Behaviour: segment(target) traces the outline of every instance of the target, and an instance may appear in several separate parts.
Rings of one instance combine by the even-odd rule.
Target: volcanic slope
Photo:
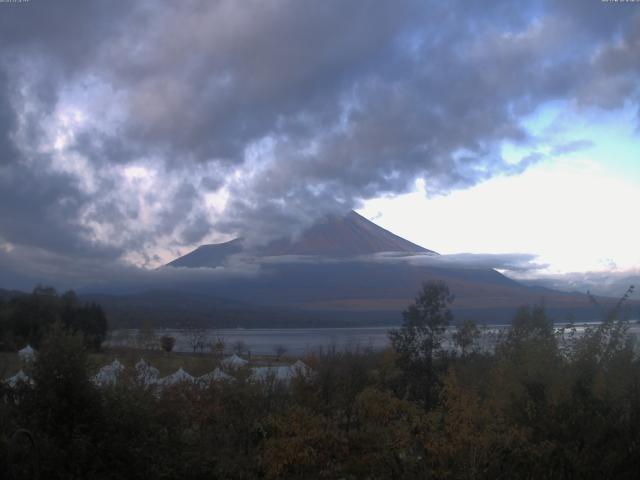
[[[454,310],[458,319],[469,318],[482,322],[507,321],[519,305],[544,303],[547,309],[560,320],[570,313],[579,319],[591,319],[595,313],[587,296],[524,286],[491,268],[451,265],[439,254],[401,238],[352,211],[343,217],[331,216],[320,221],[292,240],[283,239],[258,248],[244,248],[242,238],[221,244],[205,245],[169,263],[168,267],[224,267],[234,258],[247,256],[260,264],[261,274],[249,277],[233,277],[206,284],[192,284],[190,288],[224,298],[255,304],[268,305],[339,316],[357,315],[379,320],[399,318],[399,313],[415,296],[422,282],[430,280],[445,280],[455,297]]]
[[[205,245],[167,264],[174,267],[214,267],[223,265],[231,255],[243,252],[259,256],[307,255],[342,257],[368,255],[384,252],[393,252],[431,254],[435,253],[400,237],[375,224],[351,210],[346,216],[329,216],[321,220],[306,230],[296,239],[281,239],[251,250],[244,249],[242,239],[238,238],[225,243]]]

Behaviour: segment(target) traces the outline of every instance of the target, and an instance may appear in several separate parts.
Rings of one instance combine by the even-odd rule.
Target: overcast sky
[[[521,254],[529,261],[521,277],[572,278],[598,275],[599,282],[637,277],[640,264],[638,213],[640,202],[640,4],[589,0],[543,1],[237,1],[32,1],[0,4],[0,287],[31,280],[66,276],[78,283],[91,280],[102,270],[157,267],[201,244],[228,240],[240,234],[255,244],[302,229],[322,215],[355,209],[408,239],[442,253]]]

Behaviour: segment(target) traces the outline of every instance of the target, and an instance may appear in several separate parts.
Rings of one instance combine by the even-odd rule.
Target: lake
[[[122,329],[111,332],[104,346],[142,348],[158,348],[160,336],[167,335],[176,338],[175,352],[192,352],[194,345],[199,345],[198,351],[211,352],[213,343],[219,338],[225,343],[225,351],[231,352],[242,342],[242,351],[260,355],[273,355],[278,347],[282,347],[288,355],[299,356],[322,349],[352,350],[369,348],[375,350],[381,350],[389,344],[388,332],[392,327],[354,327],[350,328],[251,329],[218,329],[196,330],[174,329],[158,329],[152,332],[135,329]],[[503,325],[491,325],[480,328],[483,333],[484,348],[491,347],[498,336],[507,327]],[[634,320],[631,324],[630,332],[638,336],[640,332],[640,326]],[[576,326],[579,336],[587,325],[593,326],[598,323],[582,323]],[[450,328],[448,337],[454,331]],[[562,327],[562,323],[555,326]]]
[[[290,329],[214,329],[205,330],[159,329],[154,332],[156,337],[167,335],[176,338],[175,352],[192,352],[195,344],[199,342],[204,345],[203,352],[212,352],[212,345],[219,337],[224,343],[227,351],[231,352],[240,341],[244,346],[243,350],[259,355],[274,354],[276,348],[280,346],[285,349],[287,354],[301,356],[321,348],[335,348],[339,350],[362,348],[383,349],[388,343],[388,335],[389,327],[358,327],[354,328],[312,328]],[[116,330],[112,332],[107,341],[105,346],[121,346],[134,347],[144,345],[145,332],[134,329],[127,330]],[[149,339],[150,343],[155,340]]]

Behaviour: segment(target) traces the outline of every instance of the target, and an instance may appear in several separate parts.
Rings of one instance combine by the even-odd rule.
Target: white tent
[[[111,366],[114,371],[120,372],[124,370],[124,366],[119,362],[117,358],[112,362]]]
[[[237,355],[235,354],[230,357],[226,358],[222,361],[222,364],[227,367],[231,367],[238,368],[245,366],[249,363],[248,361],[243,359]]]
[[[164,386],[174,385],[179,383],[186,382],[194,382],[195,378],[188,373],[181,367],[177,371],[159,380],[158,384],[159,383]]]
[[[144,359],[140,359],[135,366],[137,380],[144,385],[149,385],[157,383],[159,375],[159,370],[147,363]]]
[[[279,366],[269,366],[253,368],[251,378],[255,381],[275,381],[289,383],[291,379],[297,376],[307,376],[312,374],[313,372],[305,363],[300,360],[291,365]]]
[[[23,362],[28,362],[32,361],[35,357],[36,352],[29,344],[22,349],[18,351],[18,354],[20,358]]]
[[[202,386],[206,386],[212,382],[219,381],[229,381],[234,379],[232,376],[225,373],[218,368],[212,371],[197,378],[197,382]]]
[[[21,370],[13,376],[5,380],[5,382],[8,386],[12,388],[16,387],[19,383],[29,383],[31,386],[35,382],[26,374]]]
[[[313,370],[300,360],[298,360],[292,365],[291,366],[292,374],[295,375],[304,376],[308,376],[313,374]]]
[[[95,385],[101,386],[116,385],[118,378],[118,373],[112,370],[111,365],[106,366],[101,368],[97,374],[93,377],[93,381]]]
[[[120,375],[124,369],[124,367],[116,358],[112,363],[101,368],[97,374],[93,377],[93,381],[96,385],[101,386],[115,385],[117,382]]]
[[[289,366],[268,366],[266,367],[257,367],[252,369],[252,373],[251,378],[256,381],[267,381],[272,380],[276,381],[289,382],[294,374]]]

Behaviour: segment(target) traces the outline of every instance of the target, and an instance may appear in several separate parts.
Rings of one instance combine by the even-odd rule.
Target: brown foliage
[[[271,417],[268,422],[269,436],[263,447],[262,459],[268,478],[307,478],[311,476],[315,478],[335,478],[339,471],[340,465],[346,456],[348,450],[345,438],[334,420],[295,405],[285,414]]]

